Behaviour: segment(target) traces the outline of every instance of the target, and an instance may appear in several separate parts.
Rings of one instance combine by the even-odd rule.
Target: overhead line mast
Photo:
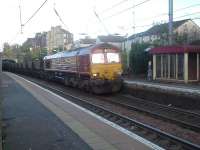
[[[19,6],[20,18],[20,22],[21,34],[23,34],[23,28],[22,19],[21,6],[21,0],[19,0]]]
[[[172,45],[173,43],[173,0],[169,0],[169,45]]]

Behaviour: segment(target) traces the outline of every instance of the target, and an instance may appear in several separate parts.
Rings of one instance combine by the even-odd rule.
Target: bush
[[[138,44],[140,43],[134,43],[136,44],[132,44],[130,54],[130,69],[134,72],[132,73],[139,74],[146,74],[148,67],[149,56],[148,52],[145,52],[145,48],[146,49],[151,45],[147,43]]]
[[[127,55],[126,51],[124,51],[121,53],[122,67],[122,68],[124,71],[127,70]]]

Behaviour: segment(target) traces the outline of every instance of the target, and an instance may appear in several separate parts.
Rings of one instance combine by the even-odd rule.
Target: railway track
[[[55,89],[55,88],[38,82],[31,80],[33,82],[57,94],[62,96],[87,109],[105,118],[110,121],[115,123],[132,132],[153,142],[162,147],[167,149],[178,150],[195,150],[200,149],[200,145],[197,145],[193,143],[189,142],[185,140],[169,134],[160,130],[150,126],[129,118],[120,114],[113,112],[100,106],[87,101],[87,100],[78,97],[67,93],[61,90]]]
[[[200,132],[200,114],[193,112],[177,108],[156,103],[150,102],[146,100],[145,100],[130,96],[131,95],[118,95],[111,98],[107,97],[100,97],[100,99],[114,104],[119,106],[124,107],[130,110],[138,111],[144,113],[153,117],[161,119],[165,121],[171,122],[177,124],[182,127],[193,130],[194,131]]]

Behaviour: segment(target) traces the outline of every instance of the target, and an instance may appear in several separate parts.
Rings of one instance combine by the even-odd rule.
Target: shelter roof
[[[185,53],[189,52],[200,53],[200,46],[189,45],[186,45],[182,46],[167,46],[152,48],[150,51],[151,54],[164,54],[179,53]]]

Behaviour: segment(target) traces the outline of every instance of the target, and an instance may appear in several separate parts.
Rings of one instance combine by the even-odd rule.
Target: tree
[[[145,52],[145,48],[146,49],[151,45],[148,43],[141,43],[143,44],[138,43],[134,43],[133,45],[132,43],[130,54],[130,69],[134,72],[132,73],[139,74],[145,74],[147,71],[149,56],[148,57],[148,52]]]
[[[3,50],[3,54],[6,59],[15,59],[14,54],[12,50],[10,45],[8,43],[4,43]]]
[[[125,49],[124,52],[123,50],[121,54],[122,66],[123,70],[127,70],[127,53]]]

